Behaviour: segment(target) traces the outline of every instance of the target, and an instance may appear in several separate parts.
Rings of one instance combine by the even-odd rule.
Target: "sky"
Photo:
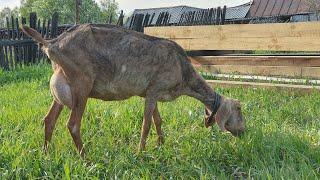
[[[206,8],[213,7],[221,6],[225,5],[230,6],[234,6],[242,4],[251,1],[249,0],[116,0],[119,4],[119,9],[122,9],[126,13],[132,12],[135,9],[151,8],[160,7],[164,7],[182,5],[186,5],[196,7]],[[20,0],[0,0],[0,9],[5,8],[3,7],[8,7],[12,8],[20,5]],[[94,0],[98,2],[100,1],[98,0]]]

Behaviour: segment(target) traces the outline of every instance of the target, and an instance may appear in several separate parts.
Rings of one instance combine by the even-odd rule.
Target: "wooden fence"
[[[297,51],[298,55],[293,53],[283,56],[271,55],[257,56],[246,54],[234,55],[190,57],[192,61],[198,63],[199,69],[221,79],[221,81],[209,81],[217,85],[217,84],[230,85],[257,86],[282,87],[289,87],[285,85],[270,85],[270,83],[252,83],[255,79],[250,77],[256,77],[261,81],[271,81],[280,79],[292,84],[308,84],[311,86],[296,86],[302,90],[320,89],[320,57],[319,53],[320,49],[320,22],[307,22],[305,23],[265,24],[253,25],[249,24],[213,26],[189,26],[167,27],[149,27],[145,29],[145,33],[149,35],[170,39],[176,42],[188,51],[201,51],[206,50],[213,51],[218,50],[255,51],[259,50],[274,51]],[[230,80],[233,74],[238,76],[236,77],[243,78],[241,81],[245,81],[243,77],[250,78],[249,82],[230,81],[225,81],[226,79]],[[296,85],[290,85],[291,88]],[[227,78],[220,78],[226,76]]]
[[[206,57],[193,57],[193,60],[199,62],[201,65],[201,70],[215,74],[232,74],[249,75],[277,77],[294,78],[320,79],[320,56],[208,56]]]
[[[7,23],[7,27],[3,29],[0,29],[0,68],[7,70],[13,69],[16,67],[23,65],[39,63],[42,59],[47,59],[35,42],[33,41],[22,32],[20,28],[21,24],[26,24],[26,18],[19,19],[14,17],[6,18]],[[30,13],[29,26],[35,29],[40,32],[43,37],[47,39],[53,38],[63,31],[58,29],[58,13],[54,13],[51,19],[42,21],[38,19],[36,13]]]
[[[279,51],[320,51],[320,41],[318,40],[320,37],[320,22],[306,22],[302,23],[286,23],[264,24],[240,24],[236,25],[208,26],[190,26],[168,27],[149,27],[144,30],[146,34],[164,38],[167,38],[175,41],[187,50],[256,50]]]

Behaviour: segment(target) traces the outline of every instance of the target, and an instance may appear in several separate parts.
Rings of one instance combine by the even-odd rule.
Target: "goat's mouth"
[[[205,117],[204,120],[205,127],[208,128],[212,126],[216,123],[215,118],[216,117],[209,118],[211,117]]]

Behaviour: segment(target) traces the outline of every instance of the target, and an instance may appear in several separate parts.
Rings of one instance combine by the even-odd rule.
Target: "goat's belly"
[[[129,98],[133,96],[140,96],[144,97],[145,95],[146,90],[147,86],[144,86],[140,84],[130,83],[124,82],[120,82],[112,83],[114,82],[110,82],[108,83],[95,83],[91,92],[91,97],[104,100],[107,101],[124,100]]]

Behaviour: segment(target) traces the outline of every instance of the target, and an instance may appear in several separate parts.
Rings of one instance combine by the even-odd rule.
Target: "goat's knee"
[[[67,127],[72,136],[79,134],[80,126],[79,128],[77,124],[72,122],[68,122],[67,125]]]

